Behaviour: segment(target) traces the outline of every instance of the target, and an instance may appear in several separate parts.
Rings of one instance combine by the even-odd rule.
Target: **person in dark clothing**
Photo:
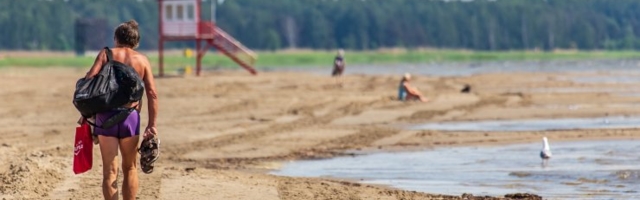
[[[344,71],[345,67],[344,51],[341,49],[339,49],[337,54],[334,60],[334,65],[333,69],[332,76],[341,76]]]

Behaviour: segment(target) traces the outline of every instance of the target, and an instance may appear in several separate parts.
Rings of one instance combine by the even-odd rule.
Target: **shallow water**
[[[640,94],[640,88],[616,88],[612,87],[604,88],[598,88],[576,87],[555,87],[551,88],[529,88],[513,89],[509,92],[516,92],[539,93],[608,93],[626,95],[635,95]]]
[[[638,76],[619,75],[611,74],[606,74],[604,75],[595,76],[579,77],[573,77],[569,79],[573,82],[578,83],[600,83],[621,84],[635,84],[640,83],[640,77]]]
[[[508,193],[525,192],[538,194],[546,198],[559,199],[591,198],[600,199],[640,199],[640,157],[637,153],[640,149],[640,141],[632,140],[624,141],[550,142],[553,155],[546,167],[542,166],[539,154],[542,144],[538,143],[512,145],[497,147],[472,147],[446,148],[417,152],[393,153],[381,153],[351,157],[342,157],[325,160],[299,161],[287,164],[281,169],[272,173],[277,175],[315,177],[335,177],[359,180],[365,183],[382,184],[404,189],[433,193],[456,195],[464,193],[499,196]]]
[[[345,70],[345,74],[394,74],[401,75],[408,72],[415,74],[439,76],[462,76],[485,73],[501,73],[524,72],[579,72],[592,71],[615,72],[623,72],[626,74],[640,74],[640,61],[636,60],[595,60],[583,61],[557,60],[555,61],[492,61],[470,62],[455,62],[407,64],[382,64],[360,65],[348,65]],[[330,75],[331,71],[331,60],[329,60],[328,65],[320,67],[261,67],[261,70],[270,71],[302,71]]]
[[[597,129],[605,129],[632,128],[639,127],[640,123],[640,117],[624,117],[620,116],[618,117],[586,118],[543,119],[521,120],[508,120],[486,121],[453,122],[433,123],[422,124],[408,127],[408,129],[415,130],[434,130],[457,131],[534,131],[557,130]]]

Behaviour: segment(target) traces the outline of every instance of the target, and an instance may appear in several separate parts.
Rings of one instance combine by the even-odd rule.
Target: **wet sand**
[[[624,129],[498,132],[407,130],[405,126],[431,122],[519,119],[572,118],[636,115],[640,110],[636,104],[640,99],[634,92],[638,90],[636,83],[586,82],[575,81],[572,77],[587,77],[607,75],[611,72],[491,73],[461,76],[415,76],[414,84],[432,100],[428,103],[398,102],[395,98],[399,75],[365,75],[349,74],[343,78],[343,85],[339,86],[329,76],[299,72],[265,72],[255,77],[241,71],[208,72],[202,77],[178,77],[157,79],[160,102],[159,126],[162,155],[153,174],[140,174],[139,199],[460,199],[466,191],[459,191],[459,195],[441,195],[399,190],[385,186],[364,184],[347,180],[281,177],[267,174],[289,160],[326,158],[351,154],[352,150],[369,151],[408,151],[455,146],[488,146],[539,141],[543,135],[554,141],[640,138],[640,129]],[[74,132],[78,115],[70,102],[75,81],[85,73],[84,69],[54,68],[41,69],[21,68],[3,68],[0,72],[0,151],[0,198],[15,199],[101,199],[101,164],[98,146],[94,146],[94,169],[87,173],[75,176],[71,169]],[[471,93],[459,93],[464,84],[472,85]],[[147,118],[143,111],[143,129]]]

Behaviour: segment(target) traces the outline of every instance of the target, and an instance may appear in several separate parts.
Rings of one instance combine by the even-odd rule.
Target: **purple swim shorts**
[[[103,129],[101,128],[95,127],[94,134],[99,135],[110,137],[115,137],[119,139],[135,136],[139,135],[140,131],[140,115],[135,110],[129,114],[126,119],[119,123],[107,129]],[[107,120],[111,117],[118,113],[120,111],[107,111],[109,112],[98,113],[96,116],[96,125],[100,126]]]

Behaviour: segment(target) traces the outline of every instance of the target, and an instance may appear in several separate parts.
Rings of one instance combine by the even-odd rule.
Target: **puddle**
[[[636,92],[638,93],[619,93],[615,95],[626,97],[640,97],[640,92]]]
[[[480,121],[456,122],[431,123],[412,126],[407,129],[412,130],[432,130],[455,131],[535,131],[558,130],[598,129],[610,129],[633,128],[639,127],[640,123],[640,117],[604,117],[600,118],[576,118],[554,119],[517,120]]]
[[[522,144],[496,147],[467,147],[438,149],[419,152],[393,153],[382,153],[350,157],[342,157],[325,160],[299,161],[286,164],[281,170],[272,172],[272,174],[288,176],[319,177],[333,177],[359,180],[364,183],[382,184],[404,189],[432,193],[455,195],[466,193],[497,196],[509,193],[525,192],[538,194],[546,198],[561,198],[635,199],[640,198],[640,158],[637,154],[640,150],[640,140],[609,141],[561,142],[554,143],[551,139],[550,144],[554,156],[549,161],[546,167],[542,167],[539,155],[541,143]]]
[[[596,88],[590,87],[553,87],[551,88],[529,88],[515,89],[511,89],[510,92],[518,92],[541,93],[602,93],[625,94],[635,94],[640,93],[640,91],[638,88],[634,88],[626,87],[628,88],[600,87]]]
[[[597,107],[608,108],[628,108],[633,107],[640,106],[640,102],[636,102],[638,103],[617,103],[595,104],[534,104],[531,106],[532,108],[549,109],[558,109],[577,110],[591,108]]]
[[[640,77],[636,70],[625,70],[623,71],[611,71],[607,72],[599,71],[593,71],[580,74],[575,74],[570,76],[560,75],[555,77],[557,80],[568,81],[585,84],[595,83],[602,84],[600,83],[611,84],[631,84],[640,83]]]
[[[579,77],[571,77],[570,80],[576,83],[629,83],[640,83],[640,77],[634,76],[625,76],[615,75],[612,75],[608,76],[601,76]]]

